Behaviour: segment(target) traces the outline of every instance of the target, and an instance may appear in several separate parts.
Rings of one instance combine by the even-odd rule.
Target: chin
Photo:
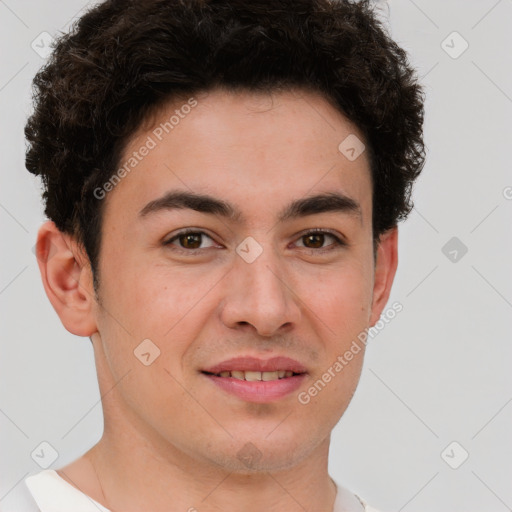
[[[245,442],[242,436],[237,436],[236,440],[225,446],[222,452],[218,451],[222,446],[218,443],[214,450],[207,454],[208,459],[216,465],[221,467],[227,471],[241,475],[254,475],[285,470],[295,467],[310,456],[319,446],[323,440],[305,436],[301,441],[290,436],[276,436],[272,440],[272,435],[266,439],[263,435],[259,440],[253,435],[247,437]]]

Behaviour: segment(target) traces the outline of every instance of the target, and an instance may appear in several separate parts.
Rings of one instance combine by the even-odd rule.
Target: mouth
[[[285,397],[297,389],[307,376],[307,369],[295,360],[285,357],[275,357],[266,361],[251,357],[242,357],[228,360],[200,372],[222,390],[245,401],[262,403],[276,401]]]
[[[217,373],[203,372],[204,374],[224,378],[233,378],[239,380],[243,380],[251,382],[261,381],[268,382],[292,377],[296,375],[302,375],[302,373],[296,373],[292,371],[281,370],[275,371],[260,371],[234,370],[232,371],[224,371]]]

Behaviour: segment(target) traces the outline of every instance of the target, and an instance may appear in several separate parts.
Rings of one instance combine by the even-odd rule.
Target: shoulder
[[[382,512],[372,507],[370,507],[372,506],[366,504],[364,510],[366,512]]]
[[[370,506],[366,501],[350,490],[343,486],[333,480],[337,489],[337,493],[335,502],[333,512],[379,512],[378,510]]]
[[[334,505],[333,512],[380,512],[377,509],[372,507],[362,498],[334,480],[332,480],[336,486],[336,498]]]
[[[364,512],[382,512],[367,504],[365,500],[356,495],[356,496],[364,507]]]
[[[73,486],[65,480],[53,469],[47,469],[25,478],[24,482],[26,487],[37,504],[41,512],[69,512],[70,509],[74,512],[110,512],[106,508]]]

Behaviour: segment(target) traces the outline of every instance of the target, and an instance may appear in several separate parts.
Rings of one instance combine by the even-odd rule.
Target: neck
[[[266,510],[270,512],[286,510],[290,512],[302,512],[306,510],[332,512],[337,490],[327,471],[328,439],[309,457],[296,466],[285,470],[246,474],[233,472],[207,462],[193,459],[174,447],[167,447],[166,451],[157,448],[157,443],[144,437],[136,430],[127,431],[125,424],[122,436],[117,429],[106,430],[100,442],[85,455],[95,471],[103,495],[96,500],[113,512],[132,512],[149,509],[153,512],[185,511],[196,512],[216,511],[229,512],[243,510],[248,512]]]

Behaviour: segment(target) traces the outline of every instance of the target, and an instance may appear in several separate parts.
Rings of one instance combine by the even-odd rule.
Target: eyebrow
[[[234,221],[243,222],[245,217],[238,208],[226,201],[208,195],[185,191],[169,191],[161,197],[151,201],[140,210],[139,217],[144,218],[161,211],[179,209],[190,209],[202,213],[221,216]],[[341,193],[330,192],[310,196],[293,201],[282,210],[278,217],[279,222],[315,214],[334,212],[342,213],[362,218],[362,211],[359,203],[353,199]]]

